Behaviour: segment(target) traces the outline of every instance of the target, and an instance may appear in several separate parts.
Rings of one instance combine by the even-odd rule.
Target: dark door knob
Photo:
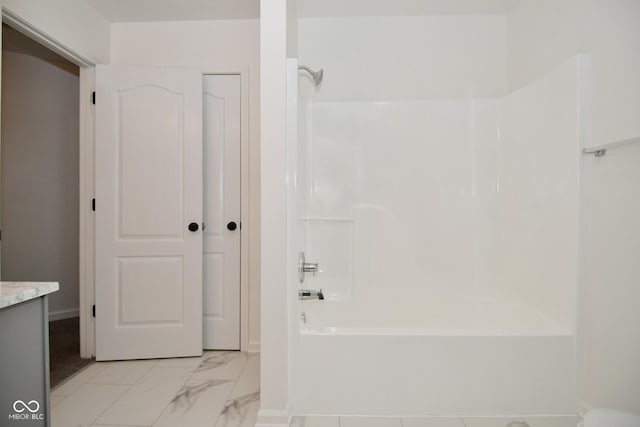
[[[198,231],[199,227],[198,223],[194,222],[193,222],[188,225],[188,229],[192,232],[194,232]]]
[[[227,229],[231,231],[232,231],[236,230],[237,226],[236,222],[232,222],[234,221],[227,223]]]

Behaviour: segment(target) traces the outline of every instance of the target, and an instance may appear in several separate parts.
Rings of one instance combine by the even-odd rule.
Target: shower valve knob
[[[311,273],[315,276],[320,271],[317,263],[310,263],[306,262],[305,256],[304,252],[300,252],[298,259],[298,278],[300,283],[304,283],[305,273]]]
[[[319,271],[318,264],[319,263],[305,263],[307,262],[303,263],[302,268],[303,272],[308,273],[313,273],[314,275]]]

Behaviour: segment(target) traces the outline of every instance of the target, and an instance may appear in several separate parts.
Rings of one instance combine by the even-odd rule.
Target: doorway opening
[[[80,69],[76,65],[8,25],[2,24],[2,75],[1,214],[2,236],[0,259],[0,274],[4,281],[56,281],[60,283],[60,290],[49,297],[51,383],[52,387],[92,361],[80,358],[79,325],[79,112]]]

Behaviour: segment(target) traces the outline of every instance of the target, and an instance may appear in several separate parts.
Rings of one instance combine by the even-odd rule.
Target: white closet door
[[[204,80],[204,116],[205,192],[204,271],[205,275],[204,286],[204,348],[209,349],[223,349],[236,350],[240,349],[240,132],[240,75],[205,75]]]
[[[98,65],[96,72],[96,354],[97,360],[153,358],[201,355],[202,351],[202,222],[203,218],[202,125],[202,76],[199,71],[179,69],[155,69]]]

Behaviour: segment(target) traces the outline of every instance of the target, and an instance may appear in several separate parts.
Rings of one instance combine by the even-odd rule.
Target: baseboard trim
[[[80,309],[76,308],[74,309],[60,310],[54,311],[50,311],[49,314],[49,322],[53,321],[66,319],[68,318],[79,317],[79,310]]]
[[[257,421],[254,427],[289,427],[291,420],[292,416],[292,412],[291,408],[289,404],[287,404],[286,408],[282,410],[273,410],[259,409],[257,416]]]
[[[245,350],[249,353],[260,353],[260,343],[250,343],[252,342],[248,343],[247,350]]]

